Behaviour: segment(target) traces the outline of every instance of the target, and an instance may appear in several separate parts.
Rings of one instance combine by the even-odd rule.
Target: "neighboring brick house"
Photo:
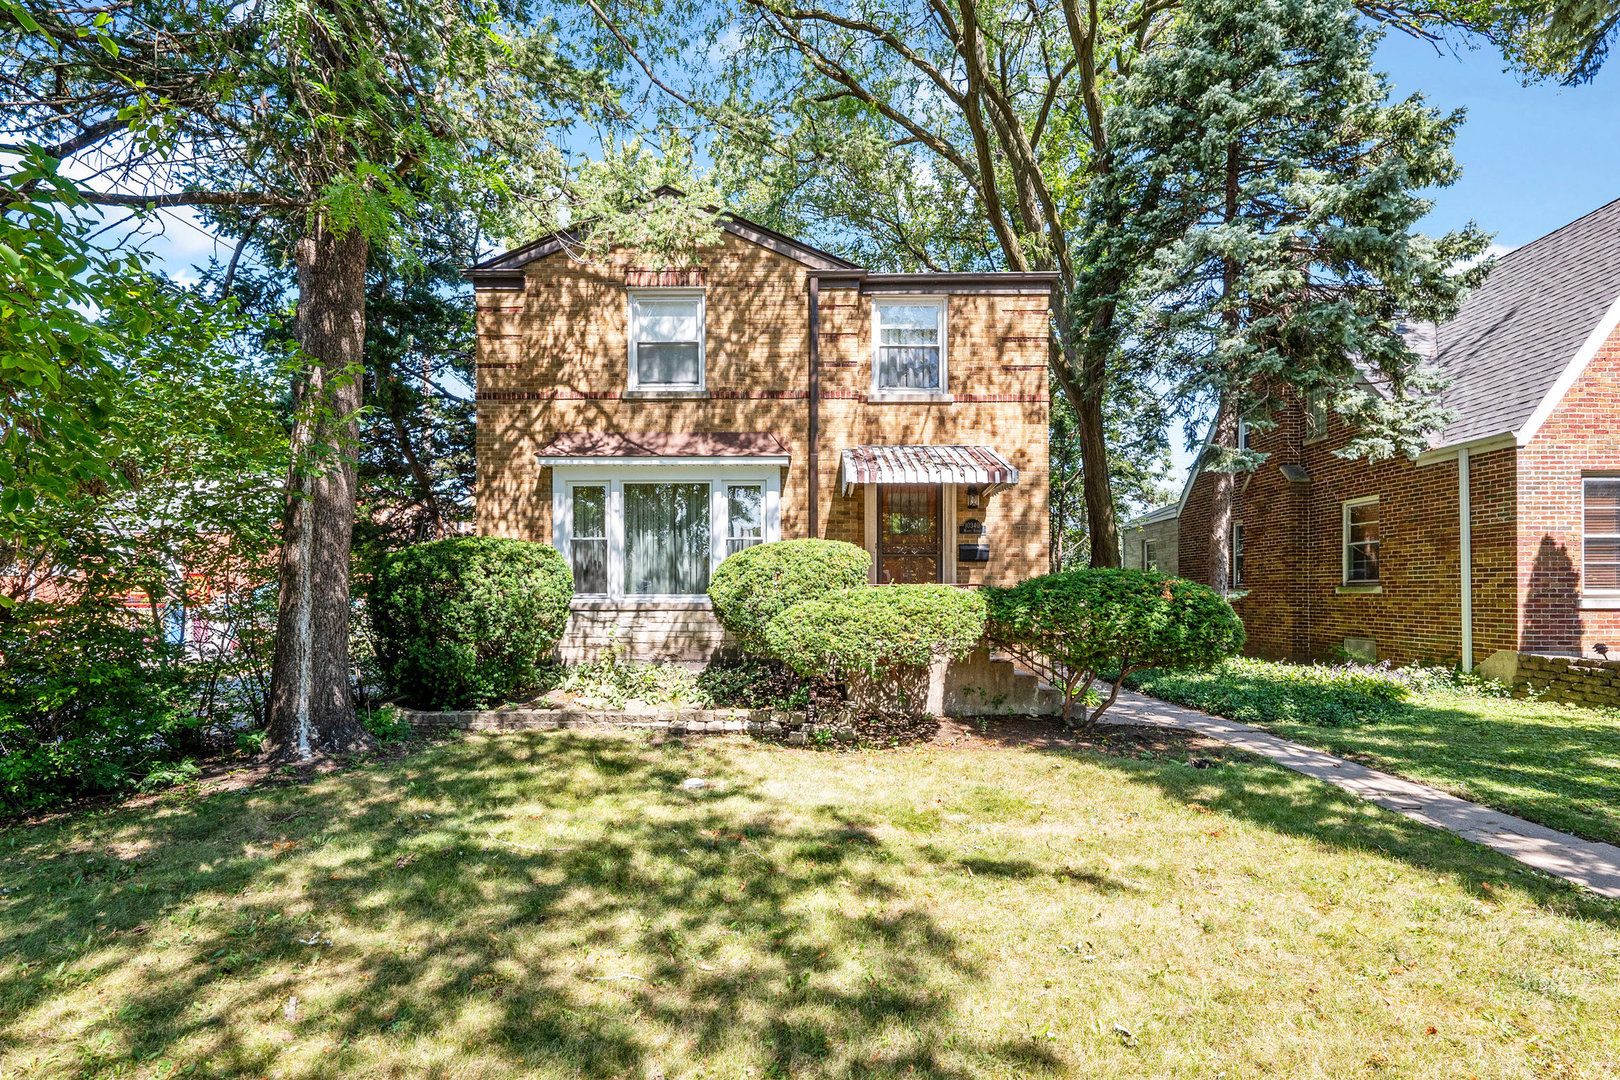
[[[612,639],[637,658],[709,659],[724,638],[704,596],[711,572],[727,554],[763,540],[815,536],[850,541],[874,552],[874,581],[1010,582],[1048,571],[1048,402],[1046,360],[1051,273],[877,274],[732,215],[722,215],[720,239],[695,269],[668,271],[624,248],[587,260],[565,234],[547,237],[471,268],[477,307],[477,531],[553,543],[570,559],[576,578],[575,613],[560,649],[566,660],[592,656]]]
[[[1474,665],[1495,655],[1510,664],[1516,652],[1582,652],[1620,637],[1620,206],[1619,200],[1505,256],[1451,323],[1419,329],[1415,339],[1452,381],[1443,401],[1457,416],[1418,458],[1371,463],[1335,456],[1351,434],[1312,403],[1295,401],[1276,415],[1276,427],[1252,434],[1254,448],[1269,455],[1259,471],[1240,479],[1233,516],[1234,605],[1244,618],[1250,653],[1287,658],[1368,657]],[[1130,523],[1124,532],[1126,564],[1141,566],[1146,544],[1158,553],[1161,570],[1207,581],[1211,478],[1194,473],[1177,504]],[[1164,543],[1168,523],[1174,523],[1175,543]]]

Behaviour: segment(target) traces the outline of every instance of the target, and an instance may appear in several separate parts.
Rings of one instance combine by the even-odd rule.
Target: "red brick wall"
[[[1519,450],[1518,491],[1518,598],[1521,609],[1523,648],[1528,651],[1589,651],[1594,642],[1620,640],[1620,610],[1580,610],[1582,486],[1582,475],[1620,473],[1620,436],[1615,419],[1620,413],[1620,333],[1616,331],[1530,441]]]
[[[1242,479],[1233,518],[1245,526],[1244,596],[1234,602],[1246,625],[1250,654],[1297,659],[1337,657],[1347,637],[1373,637],[1379,659],[1454,663],[1461,652],[1457,462],[1450,459],[1420,466],[1406,459],[1373,463],[1340,458],[1332,452],[1347,440],[1350,433],[1334,419],[1325,438],[1305,439],[1303,409],[1294,404],[1279,414],[1274,430],[1253,433],[1251,446],[1270,455],[1258,471]],[[1513,643],[1516,587],[1513,515],[1515,467],[1511,447],[1472,457],[1475,661]],[[1380,592],[1342,592],[1342,507],[1345,500],[1375,495],[1380,499]],[[1183,577],[1208,581],[1208,527],[1212,480],[1199,476],[1182,519],[1179,568]],[[1282,464],[1301,464],[1311,478],[1307,484],[1288,481],[1279,469]]]

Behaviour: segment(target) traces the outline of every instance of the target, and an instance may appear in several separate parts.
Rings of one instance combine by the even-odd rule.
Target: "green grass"
[[[1131,678],[1130,684],[1146,693],[1256,725],[1286,737],[1439,788],[1482,804],[1590,839],[1620,844],[1620,711],[1582,708],[1533,700],[1482,697],[1443,688],[1417,691],[1401,702],[1361,693],[1356,687],[1300,666],[1244,659],[1204,672],[1143,672]]]
[[[1268,764],[1235,761],[1207,770],[1176,761],[1013,750],[824,754],[734,740],[660,744],[624,736],[533,735],[471,738],[311,784],[92,814],[0,832],[0,1076],[497,1077],[1354,1077],[1612,1077],[1620,1064],[1620,907]],[[678,786],[695,773],[721,786],[694,794]]]

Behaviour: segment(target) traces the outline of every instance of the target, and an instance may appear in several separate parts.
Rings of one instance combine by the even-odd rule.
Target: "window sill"
[[[706,389],[661,389],[637,388],[622,391],[620,395],[621,400],[707,400],[711,396]]]
[[[948,393],[892,391],[873,391],[868,394],[866,402],[872,404],[950,404],[954,402],[954,396]]]
[[[585,596],[576,596],[571,599],[570,610],[611,611],[661,610],[710,610],[711,601],[705,596],[623,597]]]
[[[1378,595],[1383,593],[1382,583],[1356,583],[1354,584],[1342,584],[1335,589],[1336,595]]]
[[[1245,598],[1249,595],[1250,590],[1239,585],[1238,587],[1229,589],[1226,594],[1226,598],[1229,602],[1241,600]]]
[[[1580,605],[1580,610],[1620,610],[1620,594],[1589,594],[1581,596]]]

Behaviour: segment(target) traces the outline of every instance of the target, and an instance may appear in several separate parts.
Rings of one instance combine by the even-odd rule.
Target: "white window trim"
[[[1237,445],[1237,449],[1245,451],[1249,449],[1249,444],[1251,432],[1249,421],[1245,417],[1240,417],[1238,421],[1236,437]]]
[[[1156,561],[1156,554],[1157,540],[1144,538],[1141,542],[1140,564],[1139,568],[1145,570],[1156,570],[1151,564]],[[1150,559],[1149,555],[1150,549],[1154,549],[1154,558]]]
[[[1583,473],[1580,479],[1582,496],[1580,509],[1581,541],[1580,566],[1582,608],[1604,610],[1620,608],[1620,589],[1587,589],[1586,584],[1586,543],[1589,535],[1585,530],[1586,507],[1586,488],[1589,481],[1620,480],[1620,476],[1610,473]],[[1599,538],[1620,538],[1620,534],[1599,534],[1589,534]]]
[[[628,389],[632,391],[658,391],[674,393],[701,393],[706,391],[706,290],[702,288],[643,288],[627,290],[627,337]],[[638,309],[642,300],[693,299],[698,300],[698,321],[699,325],[698,346],[698,382],[692,385],[679,385],[660,383],[643,386],[640,380],[637,334]]]
[[[939,400],[950,394],[948,368],[949,312],[948,298],[944,296],[920,296],[912,294],[872,294],[871,299],[870,393],[873,398],[883,400]],[[899,388],[884,388],[879,383],[879,350],[881,346],[881,304],[902,304],[910,306],[933,306],[939,311],[939,356],[938,387],[931,389]]]
[[[1230,523],[1228,542],[1229,572],[1229,587],[1243,586],[1244,580],[1238,557],[1241,551],[1241,538],[1243,526],[1241,521],[1234,521]]]
[[[1347,587],[1378,586],[1382,584],[1382,513],[1379,518],[1380,531],[1379,544],[1379,578],[1374,580],[1352,581],[1349,576],[1351,543],[1350,536],[1351,511],[1353,507],[1380,503],[1380,496],[1374,495],[1347,500],[1342,503],[1341,562],[1341,586]]]
[[[727,485],[761,485],[764,489],[762,543],[780,540],[781,472],[780,468],[696,461],[681,465],[605,464],[553,467],[552,502],[553,544],[571,565],[572,489],[578,486],[602,486],[607,488],[607,594],[576,594],[576,600],[631,603],[662,602],[685,603],[706,599],[706,594],[633,594],[624,592],[624,517],[623,486],[627,483],[704,483],[710,487],[711,575],[725,557],[728,532]]]

